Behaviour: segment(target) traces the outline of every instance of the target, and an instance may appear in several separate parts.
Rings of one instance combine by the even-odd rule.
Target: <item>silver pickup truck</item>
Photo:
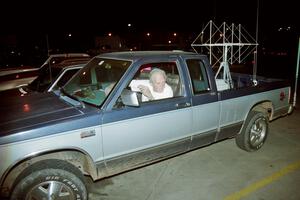
[[[269,121],[291,112],[290,98],[291,88],[286,81],[257,77],[254,83],[251,75],[232,73],[231,83],[216,77],[205,55],[188,52],[168,51],[141,51],[139,52],[118,52],[102,54],[93,58],[57,93],[46,93],[30,95],[23,98],[14,98],[1,99],[0,138],[0,185],[2,197],[13,199],[69,199],[84,200],[88,198],[88,192],[84,182],[84,176],[89,176],[94,180],[110,176],[199,148],[227,138],[235,137],[237,146],[246,151],[256,151],[262,147],[267,137]],[[147,84],[151,87],[150,75],[152,70],[157,68],[165,71],[165,83],[172,88],[172,97],[144,101],[136,84]]]

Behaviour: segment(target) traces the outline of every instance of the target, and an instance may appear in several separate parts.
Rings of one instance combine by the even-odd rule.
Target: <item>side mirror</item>
[[[128,89],[124,89],[121,94],[121,98],[124,105],[128,106],[132,106],[137,107],[139,106],[139,102],[137,97],[137,93],[132,91]]]

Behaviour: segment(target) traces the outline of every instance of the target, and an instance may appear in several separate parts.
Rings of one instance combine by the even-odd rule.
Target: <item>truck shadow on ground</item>
[[[106,187],[114,184],[111,178],[108,178],[100,180],[94,182],[91,177],[85,177],[86,185],[88,189],[89,195],[89,199],[93,198],[93,197],[97,196],[97,198],[102,197],[106,197],[109,195],[106,193],[102,193],[101,191]],[[101,190],[100,188],[101,186]]]

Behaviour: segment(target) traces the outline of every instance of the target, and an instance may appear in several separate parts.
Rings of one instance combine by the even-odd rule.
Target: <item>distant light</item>
[[[29,104],[24,104],[23,107],[23,111],[26,112],[30,111],[30,107]]]
[[[291,27],[289,26],[285,27],[281,27],[277,29],[279,30],[277,30],[278,32],[285,31],[291,31]]]
[[[173,34],[176,38],[177,34],[177,33],[173,33]]]
[[[129,27],[133,26],[129,23],[128,26]]]
[[[112,36],[112,33],[108,33],[108,36]]]
[[[73,35],[70,33],[67,35],[70,37]]]
[[[170,39],[168,42],[170,45],[172,43]]]
[[[146,35],[149,37],[150,35],[149,31]]]

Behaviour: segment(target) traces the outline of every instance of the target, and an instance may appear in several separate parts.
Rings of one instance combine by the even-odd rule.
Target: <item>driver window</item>
[[[137,97],[139,104],[146,102],[157,101],[170,98],[178,97],[183,95],[183,91],[177,66],[176,62],[163,62],[159,63],[149,63],[141,65],[140,67],[132,79],[128,84],[128,87],[124,90],[129,90],[137,95]]]

